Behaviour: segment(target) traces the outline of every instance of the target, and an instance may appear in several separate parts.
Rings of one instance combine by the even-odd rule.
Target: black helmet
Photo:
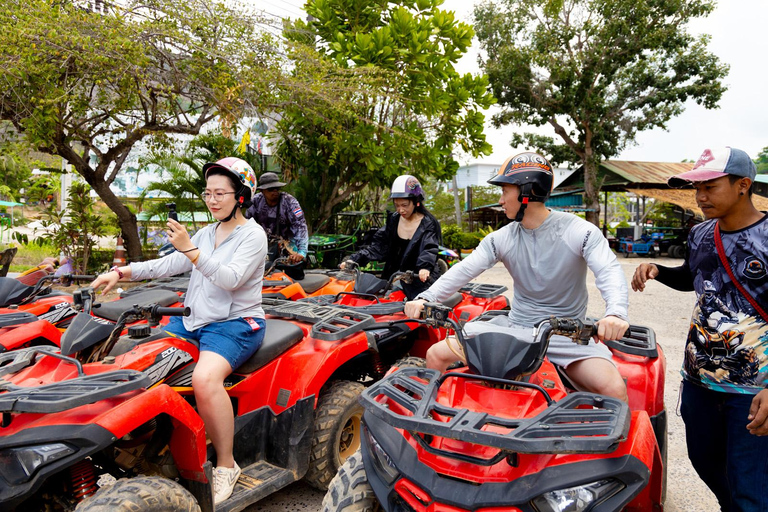
[[[490,179],[488,183],[496,185],[511,184],[520,186],[520,194],[518,199],[521,203],[521,207],[514,221],[521,222],[526,207],[529,202],[545,202],[552,190],[554,177],[551,164],[542,156],[533,152],[524,152],[511,157],[502,164],[496,176]]]

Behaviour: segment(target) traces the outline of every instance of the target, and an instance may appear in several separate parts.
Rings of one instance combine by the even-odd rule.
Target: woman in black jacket
[[[385,226],[379,229],[374,236],[371,244],[347,259],[362,266],[373,260],[386,262],[381,277],[388,280],[394,272],[411,270],[418,274],[418,279],[409,284],[402,283],[403,289],[410,301],[433,283],[437,277],[437,263],[438,247],[442,241],[440,223],[423,205],[424,193],[419,181],[412,175],[404,175],[398,177],[393,183],[390,196],[397,211],[389,215]]]

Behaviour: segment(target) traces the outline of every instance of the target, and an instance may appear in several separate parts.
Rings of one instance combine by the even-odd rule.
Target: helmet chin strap
[[[514,222],[522,222],[525,211],[529,203],[530,199],[530,194],[532,190],[532,184],[526,184],[521,187],[521,192],[519,196],[518,195],[518,200],[521,204],[519,209],[513,221]]]
[[[239,196],[235,206],[229,215],[224,219],[220,222],[229,222],[232,218],[236,217],[237,212],[242,206],[244,202],[243,190],[242,186],[237,193],[238,197]]]

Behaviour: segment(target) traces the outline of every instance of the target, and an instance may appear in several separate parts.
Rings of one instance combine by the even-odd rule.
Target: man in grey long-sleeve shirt
[[[494,322],[470,323],[464,327],[469,335],[483,331],[513,332],[522,328],[528,329],[551,316],[585,319],[587,305],[586,272],[588,267],[595,275],[597,285],[606,303],[605,315],[598,323],[598,337],[601,341],[621,338],[628,327],[628,287],[620,265],[597,227],[571,214],[547,210],[544,203],[552,188],[552,170],[547,160],[535,153],[524,153],[508,159],[490,183],[502,186],[500,204],[509,218],[515,221],[486,237],[469,257],[453,267],[415,301],[406,304],[406,314],[414,318],[419,317],[425,301],[443,301],[472,279],[501,261],[514,280],[514,297],[509,316],[497,318]],[[586,346],[580,346],[563,337],[553,337],[546,355],[553,363],[563,367],[571,380],[580,388],[627,400],[626,388],[606,346],[592,341]],[[447,339],[433,346],[426,355],[429,367],[443,370],[459,358]]]

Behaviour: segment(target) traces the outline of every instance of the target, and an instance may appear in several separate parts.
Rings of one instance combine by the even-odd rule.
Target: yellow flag
[[[237,148],[237,151],[241,154],[245,154],[247,150],[247,147],[250,142],[250,129],[248,129],[244,134]]]

